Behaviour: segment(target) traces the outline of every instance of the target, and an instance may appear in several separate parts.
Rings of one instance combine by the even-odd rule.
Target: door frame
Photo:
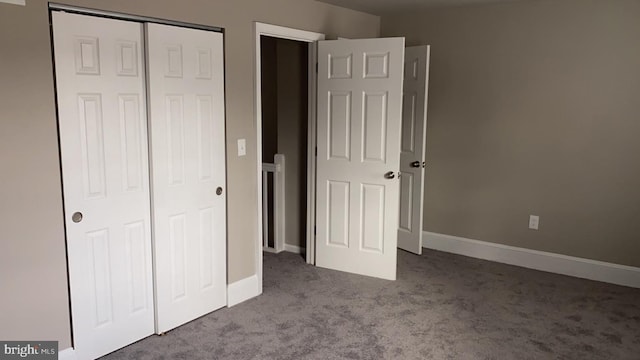
[[[257,202],[257,225],[255,262],[258,281],[259,294],[262,294],[263,266],[263,226],[262,211],[263,207],[262,184],[262,132],[261,65],[261,43],[260,39],[262,35],[312,44],[325,38],[325,34],[258,22],[254,22],[255,59],[254,57],[255,68],[254,79],[255,99],[256,141],[257,167],[256,172]],[[315,223],[315,163],[316,129],[316,46],[309,46],[308,55],[308,129],[307,162],[307,199],[306,242],[306,262],[312,265],[315,261],[315,253],[313,245],[313,238],[314,234],[313,227]]]

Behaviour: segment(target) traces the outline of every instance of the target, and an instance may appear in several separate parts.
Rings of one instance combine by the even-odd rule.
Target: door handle
[[[75,212],[72,216],[72,220],[74,223],[78,223],[82,221],[83,217],[83,214],[80,212]]]
[[[413,162],[409,165],[413,168],[419,168],[421,164],[420,163],[419,161],[415,161]]]
[[[216,192],[217,195],[221,195],[223,191],[222,187],[217,187]]]
[[[384,174],[385,179],[394,179],[395,177],[393,170],[388,172]]]

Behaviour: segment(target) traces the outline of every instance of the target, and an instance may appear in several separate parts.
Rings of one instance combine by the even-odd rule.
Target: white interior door
[[[317,211],[316,266],[394,280],[396,276],[397,236],[399,200],[399,182],[397,177],[399,169],[402,79],[404,48],[404,38],[320,41],[318,47],[318,112],[317,129],[318,133],[317,184]]]
[[[223,37],[221,33],[148,23],[147,27],[150,106],[154,222],[157,325],[156,332],[162,333],[226,305],[226,252],[225,149],[223,55]]]
[[[417,254],[422,254],[422,234],[423,214],[426,135],[427,104],[430,46],[415,46],[405,48],[405,68],[404,72],[401,149],[400,164],[401,177],[400,186],[400,204],[398,238],[398,248]]]
[[[137,23],[65,13],[53,12],[53,32],[65,214],[74,345],[77,358],[93,359],[127,345],[153,333],[154,320],[150,221],[150,210],[144,70],[142,60],[142,25]]]

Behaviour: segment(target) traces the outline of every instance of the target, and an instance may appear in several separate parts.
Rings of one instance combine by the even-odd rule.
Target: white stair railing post
[[[262,163],[262,180],[263,192],[262,198],[263,246],[263,250],[277,253],[285,250],[285,196],[286,192],[285,187],[285,156],[277,153],[274,157],[274,163]],[[273,212],[274,224],[274,247],[269,247],[269,214]],[[273,179],[274,205],[272,209],[269,205],[269,192],[268,183],[269,173],[273,173]]]
[[[286,194],[285,185],[285,156],[282,154],[276,154],[274,157],[274,162],[276,166],[276,172],[274,178],[274,200],[275,206],[274,217],[275,231],[274,235],[275,239],[274,244],[276,253],[284,251],[285,247],[285,192]]]
[[[262,210],[263,218],[262,217],[263,225],[263,248],[269,248],[269,220],[268,222],[269,217],[268,188],[268,175],[269,171],[266,171],[263,163],[262,176],[262,189],[263,187],[262,196],[262,206],[263,212]]]

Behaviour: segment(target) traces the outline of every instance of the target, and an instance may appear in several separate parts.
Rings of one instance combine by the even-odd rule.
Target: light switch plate
[[[237,142],[238,152],[238,156],[245,156],[246,154],[246,139],[238,139]]]

